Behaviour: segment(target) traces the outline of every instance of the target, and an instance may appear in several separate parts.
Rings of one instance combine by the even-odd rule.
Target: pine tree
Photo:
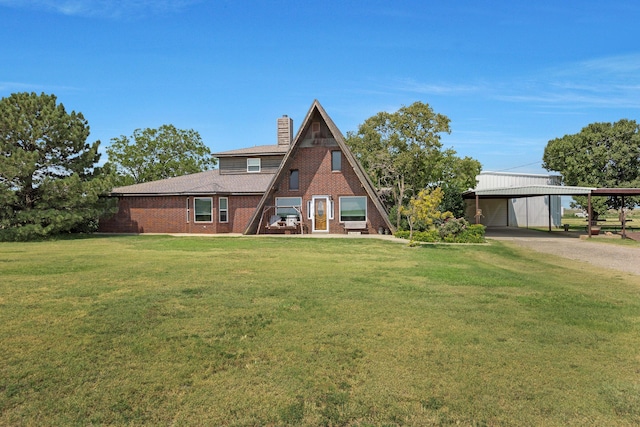
[[[90,144],[86,143],[90,130],[88,124],[82,114],[74,111],[67,113],[63,105],[58,103],[55,95],[28,93],[16,93],[0,100],[0,240],[24,240],[67,232],[80,231],[89,231],[95,227],[99,217],[113,209],[113,203],[101,196],[110,190],[110,176],[95,166],[100,157],[98,150],[100,140]]]

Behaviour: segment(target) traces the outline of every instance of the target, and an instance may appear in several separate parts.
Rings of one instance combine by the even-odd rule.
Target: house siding
[[[247,174],[247,158],[261,158],[261,169],[260,173],[275,173],[278,169],[284,156],[263,156],[258,155],[254,156],[235,157],[227,158],[219,158],[219,166],[220,174]]]
[[[120,197],[118,201],[119,210],[113,217],[100,221],[99,231],[117,233],[201,233],[205,234],[224,233],[242,233],[260,200],[260,195],[233,196],[215,195],[199,195],[195,197],[211,197],[213,201],[213,211],[212,222],[194,222],[193,196],[134,196]],[[228,223],[219,222],[218,197],[228,197]],[[189,218],[187,222],[187,198],[189,202]]]

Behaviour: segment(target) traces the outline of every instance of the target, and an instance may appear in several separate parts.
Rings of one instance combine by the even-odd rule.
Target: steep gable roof
[[[380,213],[390,231],[395,229],[389,220],[386,210],[379,197],[372,182],[364,170],[347,145],[344,137],[333,121],[326,112],[317,99],[312,104],[279,168],[275,174],[249,222],[244,234],[254,234],[257,230],[259,221],[266,203],[275,191],[275,185],[284,175],[288,169],[291,162],[298,150],[299,146],[311,124],[313,117],[317,112],[325,122],[348,163],[354,171],[360,181],[368,196],[373,202],[376,208]]]

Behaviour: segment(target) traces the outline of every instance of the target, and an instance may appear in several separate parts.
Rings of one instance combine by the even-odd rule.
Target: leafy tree
[[[614,123],[594,123],[585,127],[578,133],[549,141],[543,154],[543,167],[551,171],[561,172],[565,184],[573,186],[620,188],[629,188],[640,187],[640,127],[635,121],[624,119]],[[605,212],[607,208],[618,209],[623,208],[621,198],[611,197],[605,199],[601,198],[594,199],[592,205],[596,216]],[[575,205],[587,210],[587,197],[575,197]],[[625,207],[632,207],[638,204],[638,198],[625,198]]]
[[[439,176],[438,181],[432,184],[441,188],[443,192],[443,196],[441,206],[441,210],[446,211],[450,211],[455,218],[464,217],[465,213],[466,205],[462,195],[466,191],[476,187],[476,177],[481,171],[481,166],[480,162],[467,156],[463,158],[458,157],[453,149],[446,149],[440,163],[440,168],[433,174]]]
[[[199,133],[193,130],[180,130],[171,125],[163,125],[157,129],[136,129],[131,137],[123,136],[111,139],[111,144],[106,150],[109,157],[109,161],[114,167],[118,176],[118,185],[127,185],[174,177],[204,171],[214,167],[216,162],[207,146],[202,141]]]
[[[421,102],[416,102],[409,106],[404,106],[394,113],[381,112],[370,118],[360,125],[356,133],[351,132],[347,134],[347,142],[353,152],[368,173],[379,190],[385,190],[389,197],[388,206],[395,215],[396,226],[400,227],[402,213],[400,208],[410,197],[424,188],[441,186],[447,195],[447,207],[461,203],[452,194],[461,189],[465,190],[475,185],[475,176],[480,170],[480,164],[472,159],[459,159],[452,149],[442,150],[441,136],[443,132],[450,133],[449,118],[441,114],[435,113],[429,105]],[[465,172],[462,176],[457,173]]]
[[[0,240],[23,240],[74,231],[89,231],[97,225],[98,217],[112,210],[112,203],[100,197],[111,189],[110,178],[95,166],[100,157],[98,150],[100,140],[88,145],[89,126],[81,113],[67,113],[63,105],[58,103],[55,95],[28,93],[16,93],[0,100]]]

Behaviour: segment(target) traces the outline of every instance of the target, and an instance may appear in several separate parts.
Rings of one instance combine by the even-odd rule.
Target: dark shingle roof
[[[257,146],[233,150],[216,153],[212,154],[213,157],[229,157],[247,155],[281,155],[285,154],[288,150],[290,146],[288,145],[263,145],[261,146]]]
[[[149,195],[204,194],[260,194],[265,192],[274,174],[265,173],[253,174],[221,174],[218,169],[178,177],[114,188],[110,195],[117,196]]]

